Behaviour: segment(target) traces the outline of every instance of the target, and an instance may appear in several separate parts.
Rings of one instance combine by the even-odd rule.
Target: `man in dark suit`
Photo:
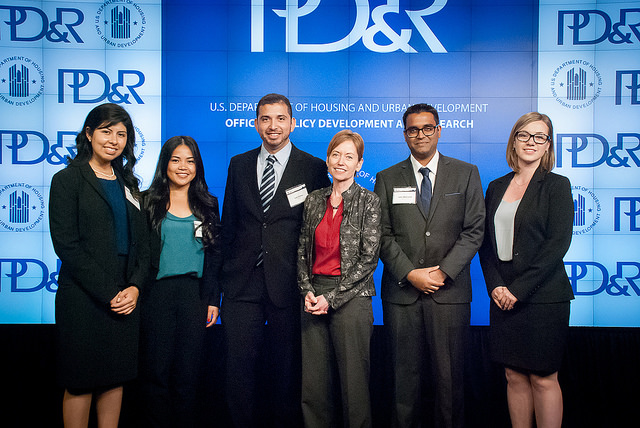
[[[296,125],[289,100],[282,95],[268,94],[258,102],[255,126],[262,140],[261,147],[233,157],[229,166],[222,216],[222,226],[224,259],[222,276],[223,298],[221,317],[227,344],[227,375],[226,392],[232,419],[235,427],[301,427],[300,381],[301,377],[300,295],[297,285],[297,248],[304,201],[306,194],[330,184],[325,162],[298,149],[290,143],[289,135]],[[263,380],[265,388],[258,388]]]
[[[392,423],[393,427],[418,427],[422,425],[422,372],[426,359],[435,393],[435,408],[431,413],[435,415],[435,427],[464,427],[463,387],[464,355],[464,340],[470,321],[471,281],[469,264],[482,243],[485,213],[481,183],[476,166],[439,154],[437,145],[441,132],[437,111],[431,105],[417,104],[408,108],[403,117],[405,139],[411,153],[410,158],[377,174],[375,190],[381,200],[382,230],[380,257],[384,264],[381,291],[384,319],[389,338],[394,373]]]

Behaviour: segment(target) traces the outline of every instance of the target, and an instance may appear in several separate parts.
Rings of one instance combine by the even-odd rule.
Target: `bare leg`
[[[529,376],[509,368],[505,368],[505,373],[507,380],[507,395],[508,405],[512,426],[514,428],[531,428],[533,424],[534,402],[531,384],[530,383]]]
[[[88,426],[90,409],[92,398],[92,393],[77,395],[72,394],[65,390],[63,400],[63,422],[65,428],[85,428]]]
[[[557,372],[543,378],[532,374],[530,377],[532,387],[537,427],[540,428],[560,428],[562,423],[563,409],[563,401],[561,389],[558,381]]]
[[[119,420],[122,400],[123,392],[123,387],[121,386],[100,393],[96,398],[96,407],[98,426],[100,428],[117,428]]]

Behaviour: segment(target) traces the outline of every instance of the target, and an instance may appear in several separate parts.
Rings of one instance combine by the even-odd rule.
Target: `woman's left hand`
[[[305,309],[307,312],[313,315],[324,315],[328,313],[329,305],[324,295],[320,295],[315,298],[315,304],[306,304]]]
[[[502,310],[512,310],[515,304],[518,300],[508,289],[507,287],[501,286],[494,289],[491,295],[492,298],[498,307]]]
[[[217,321],[219,314],[219,309],[218,307],[209,305],[208,308],[207,322],[206,326],[207,328],[215,324]]]
[[[125,289],[120,291],[110,302],[111,310],[118,314],[124,315],[128,315],[133,312],[136,306],[139,295],[139,291],[137,287],[133,286],[130,286]]]

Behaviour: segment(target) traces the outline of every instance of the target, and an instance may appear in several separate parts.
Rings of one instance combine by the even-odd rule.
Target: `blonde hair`
[[[364,142],[362,138],[359,134],[348,129],[340,131],[334,135],[329,144],[327,150],[327,159],[335,148],[341,144],[346,141],[352,141],[355,145],[358,156],[358,162],[363,158],[364,148]]]
[[[531,112],[522,116],[517,120],[512,129],[509,138],[506,151],[506,161],[510,168],[515,172],[519,172],[518,157],[515,150],[516,138],[516,134],[520,131],[527,125],[532,122],[541,121],[548,127],[549,137],[549,147],[541,159],[540,164],[541,168],[548,172],[554,168],[555,164],[555,155],[553,126],[551,120],[547,115],[537,112]]]

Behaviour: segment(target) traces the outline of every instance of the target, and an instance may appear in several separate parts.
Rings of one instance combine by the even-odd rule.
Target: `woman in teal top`
[[[217,280],[221,256],[219,242],[220,225],[217,199],[209,193],[204,177],[204,168],[199,149],[194,139],[187,136],[175,136],[166,141],[162,148],[152,184],[145,193],[145,206],[151,230],[151,262],[152,276],[155,280],[142,299],[141,363],[142,385],[145,401],[147,425],[157,427],[191,427],[197,424],[196,398],[205,330],[216,322],[219,313],[220,293]]]

